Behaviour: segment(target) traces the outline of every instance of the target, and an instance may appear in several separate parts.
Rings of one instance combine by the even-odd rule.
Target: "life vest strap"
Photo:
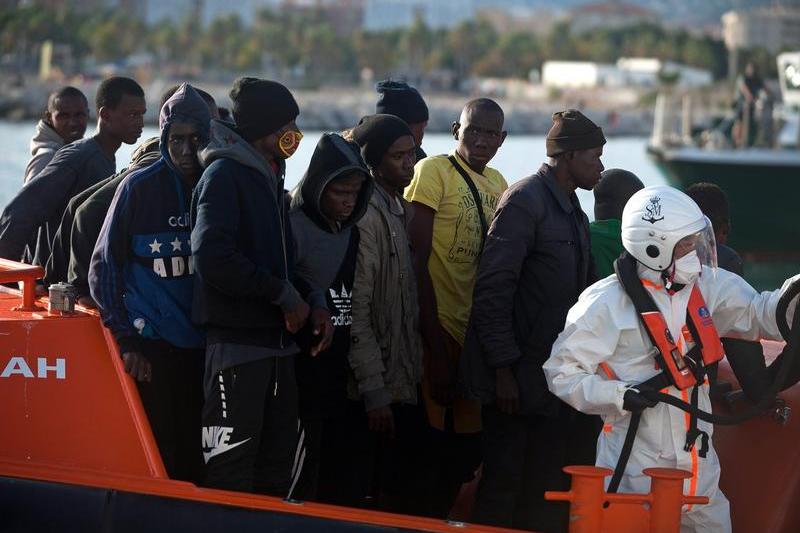
[[[703,383],[705,373],[703,369],[721,360],[724,355],[722,345],[701,292],[696,284],[692,287],[686,314],[686,326],[694,346],[686,354],[682,354],[673,335],[652,296],[646,289],[636,270],[636,259],[625,252],[614,263],[615,272],[626,293],[631,300],[643,326],[657,351],[654,355],[660,368],[671,378],[671,383],[681,391]],[[678,335],[683,335],[683,331],[678,331]]]
[[[698,437],[702,437],[699,453],[700,457],[705,458],[709,448],[709,436],[707,432],[698,429],[698,419],[694,414],[690,414],[689,427],[686,434],[686,439],[684,449],[687,452],[691,452],[694,447]],[[691,404],[694,408],[698,408],[698,398],[700,385],[696,385],[692,391],[691,400]],[[699,379],[700,383],[702,383],[702,375]]]

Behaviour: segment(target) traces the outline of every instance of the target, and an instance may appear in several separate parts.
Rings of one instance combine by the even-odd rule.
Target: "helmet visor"
[[[717,254],[714,234],[712,225],[707,217],[704,217],[706,224],[704,228],[679,240],[674,247],[673,256],[673,262],[695,251],[701,265],[710,268],[713,274],[716,274],[717,262]]]

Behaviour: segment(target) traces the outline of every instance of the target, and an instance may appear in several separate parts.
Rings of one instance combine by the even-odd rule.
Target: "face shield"
[[[688,284],[696,277],[702,273],[702,267],[705,266],[715,277],[717,265],[717,257],[715,240],[713,228],[708,218],[704,216],[706,224],[704,228],[681,239],[676,243],[673,252],[673,280],[679,283]]]

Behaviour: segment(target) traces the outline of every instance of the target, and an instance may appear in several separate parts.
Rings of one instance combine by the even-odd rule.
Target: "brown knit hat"
[[[546,148],[548,157],[554,157],[562,153],[593,148],[604,145],[606,141],[601,128],[594,123],[579,111],[574,109],[563,110],[552,115],[553,124],[546,137]]]

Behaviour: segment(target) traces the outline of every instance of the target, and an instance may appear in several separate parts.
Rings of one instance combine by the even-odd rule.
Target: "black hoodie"
[[[373,182],[361,157],[359,147],[346,141],[339,134],[323,134],[318,143],[306,173],[295,193],[290,214],[291,224],[295,245],[295,274],[311,286],[314,297],[309,298],[315,306],[327,306],[331,312],[335,332],[332,344],[327,351],[312,358],[307,351],[314,341],[307,330],[296,337],[302,352],[296,360],[300,412],[303,417],[335,416],[341,413],[346,402],[347,354],[349,350],[351,315],[351,298],[358,243],[358,232],[355,226],[364,214],[373,191]],[[365,177],[352,214],[345,222],[338,224],[329,222],[322,214],[320,204],[324,190],[332,181],[354,171],[361,171]]]

